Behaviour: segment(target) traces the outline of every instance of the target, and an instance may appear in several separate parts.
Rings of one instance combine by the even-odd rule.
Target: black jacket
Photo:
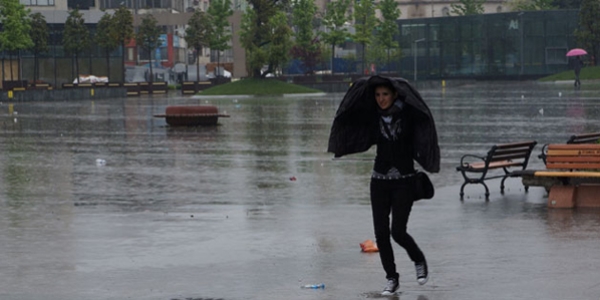
[[[382,83],[389,82],[396,89],[399,98],[403,99],[405,103],[415,108],[414,149],[414,158],[427,172],[439,172],[440,166],[440,153],[435,124],[430,110],[420,95],[405,79],[385,77],[376,75],[359,79],[353,83],[340,104],[333,122],[329,139],[328,152],[334,153],[335,157],[340,157],[345,155],[367,151],[373,145],[377,142],[379,116],[376,102],[374,98],[374,87]]]

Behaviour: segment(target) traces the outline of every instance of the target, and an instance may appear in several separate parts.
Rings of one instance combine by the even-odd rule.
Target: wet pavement
[[[543,168],[537,155],[545,142],[565,142],[571,134],[600,131],[600,93],[596,90],[573,91],[569,85],[514,83],[479,83],[458,88],[421,90],[436,119],[442,154],[442,172],[430,176],[436,187],[435,198],[415,203],[408,229],[428,257],[431,278],[423,287],[416,283],[413,265],[400,247],[396,246],[396,260],[401,277],[401,293],[392,297],[378,296],[386,280],[377,255],[361,253],[359,243],[373,237],[367,188],[374,151],[337,160],[325,152],[330,125],[342,95],[290,98],[199,99],[175,96],[64,102],[0,103],[0,300],[195,299],[360,299],[383,298],[410,300],[469,299],[600,299],[600,209],[559,210],[546,208],[545,190],[533,187],[525,194],[519,179],[508,179],[505,196],[499,194],[499,180],[490,181],[490,202],[484,200],[482,186],[468,185],[462,203],[457,195],[462,178],[454,169],[463,153],[483,154],[495,143],[534,139],[538,141],[529,168]],[[231,115],[215,127],[169,128],[163,120],[152,115],[164,113],[166,105],[191,105],[210,104]],[[303,290],[301,284],[325,283],[325,290]]]

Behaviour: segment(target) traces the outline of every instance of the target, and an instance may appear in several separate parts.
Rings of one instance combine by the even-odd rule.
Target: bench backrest
[[[572,135],[567,142],[567,144],[593,144],[600,143],[600,132],[595,132],[597,133],[589,133],[577,135]]]
[[[600,169],[600,144],[549,144],[546,159],[546,169]]]
[[[514,163],[519,163],[525,169],[527,166],[531,152],[537,143],[536,141],[522,141],[524,142],[519,142],[504,144],[499,144],[492,147],[488,154],[486,158],[486,163],[490,164],[489,163],[497,161],[504,161],[509,160]]]
[[[576,135],[572,135],[567,141],[566,144],[596,144],[600,143],[600,132],[595,132],[597,133],[589,133]],[[544,164],[546,164],[547,150],[548,144],[546,144],[542,149],[541,154],[537,157],[543,160]]]

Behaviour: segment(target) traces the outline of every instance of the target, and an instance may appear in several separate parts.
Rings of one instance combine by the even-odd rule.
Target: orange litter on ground
[[[360,245],[362,252],[378,252],[378,249],[376,243],[371,240],[367,240],[362,243],[360,243]]]

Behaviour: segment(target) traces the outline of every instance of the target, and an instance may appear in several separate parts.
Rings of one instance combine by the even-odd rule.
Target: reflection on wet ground
[[[358,253],[358,243],[373,236],[367,187],[374,151],[335,160],[326,151],[330,125],[342,95],[335,94],[312,98],[193,99],[188,97],[111,99],[102,101],[0,103],[0,274],[0,299],[229,299],[376,299],[384,280],[378,256]],[[442,172],[431,176],[437,189],[435,199],[416,203],[410,225],[413,235],[427,252],[433,279],[421,288],[413,279],[414,268],[399,248],[396,262],[402,274],[400,299],[470,299],[514,297],[520,299],[561,298],[598,299],[600,282],[597,275],[600,215],[598,210],[547,210],[544,191],[533,188],[526,194],[517,179],[508,179],[507,195],[501,196],[495,183],[490,184],[492,196],[486,204],[481,187],[467,186],[464,203],[459,201],[457,185],[463,180],[454,169],[463,153],[484,153],[492,144],[531,139],[539,141],[529,167],[544,167],[536,157],[544,143],[567,141],[569,135],[600,130],[600,96],[594,91],[575,91],[553,85],[510,82],[421,91],[436,119],[442,154]],[[215,127],[171,128],[153,114],[162,114],[168,105],[212,104],[232,116]],[[301,290],[302,284],[326,283],[326,290]]]

